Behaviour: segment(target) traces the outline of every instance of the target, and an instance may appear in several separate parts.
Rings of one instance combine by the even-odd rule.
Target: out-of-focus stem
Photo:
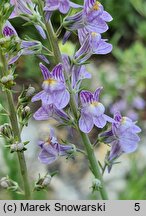
[[[14,102],[12,92],[9,90],[7,90],[5,91],[8,103],[9,112],[9,116],[8,116],[10,120],[11,125],[13,130],[14,136],[18,141],[19,142],[21,142],[21,139],[19,127],[17,119],[17,117]],[[25,199],[29,200],[30,198],[31,200],[31,195],[29,183],[28,178],[27,169],[24,154],[23,152],[17,152],[18,159],[20,167],[22,177],[23,181],[25,195]],[[3,56],[1,49],[0,52],[0,62],[2,70],[2,75],[4,76],[8,75],[8,67],[6,59],[4,55]]]

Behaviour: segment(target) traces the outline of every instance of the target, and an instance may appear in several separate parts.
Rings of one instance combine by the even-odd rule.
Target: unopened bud
[[[51,180],[52,177],[49,175],[47,175],[44,179],[42,183],[42,186],[46,187],[50,184]]]
[[[8,179],[6,177],[2,177],[4,178],[1,178],[0,182],[0,186],[6,189],[7,188],[10,186]]]
[[[1,81],[3,84],[8,82],[8,77],[7,76],[3,76],[1,79]]]
[[[35,94],[35,88],[30,86],[27,90],[26,95],[26,97],[30,97],[33,96],[34,92]]]
[[[22,143],[14,143],[16,144],[12,144],[10,147],[12,153],[13,152],[22,151],[24,148],[24,144]]]
[[[99,179],[95,178],[92,182],[92,185],[93,191],[98,190],[100,190],[102,187],[101,181]]]
[[[0,126],[0,134],[8,138],[12,138],[13,136],[13,134],[11,126],[7,123],[6,123]]]

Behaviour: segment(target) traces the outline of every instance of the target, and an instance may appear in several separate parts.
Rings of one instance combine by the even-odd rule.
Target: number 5
[[[140,209],[140,203],[135,203],[134,211],[135,209],[135,211],[139,211]]]

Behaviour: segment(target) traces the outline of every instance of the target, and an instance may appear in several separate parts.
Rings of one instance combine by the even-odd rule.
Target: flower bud
[[[7,123],[6,123],[0,126],[0,134],[7,138],[11,139],[12,137],[13,139],[13,134],[11,126]]]
[[[4,84],[8,82],[8,77],[7,76],[3,76],[1,79],[1,82]]]
[[[0,182],[0,186],[3,188],[7,189],[10,185],[10,183],[7,177],[2,177],[4,178],[1,178]]]
[[[51,180],[52,177],[49,175],[47,175],[44,179],[42,183],[42,186],[46,187],[50,184]]]
[[[101,189],[102,187],[101,181],[99,179],[95,178],[92,182],[92,187],[93,191],[97,191]]]
[[[27,90],[26,95],[26,97],[30,97],[33,96],[34,92],[35,94],[35,88],[30,86]]]
[[[24,148],[24,144],[22,143],[15,143],[10,146],[11,152],[13,152],[22,151]]]

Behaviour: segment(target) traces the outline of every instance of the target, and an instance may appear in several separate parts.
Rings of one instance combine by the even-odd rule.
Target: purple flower
[[[34,114],[33,116],[35,119],[36,120],[48,120],[49,118],[53,118],[59,121],[62,119],[68,121],[69,121],[69,117],[67,115],[63,110],[57,109],[55,105],[51,104],[49,105],[44,105],[39,108]]]
[[[58,64],[51,72],[42,64],[40,64],[40,66],[42,73],[44,77],[44,81],[42,85],[43,91],[42,91],[37,94],[32,98],[32,102],[36,101],[41,100],[43,105],[44,106],[52,104],[56,106],[58,110],[59,109],[63,109],[68,104],[70,99],[70,95],[66,88],[64,75],[63,74],[63,68],[62,64]]]
[[[137,144],[140,140],[139,136],[136,134],[142,131],[141,130],[130,118],[126,117],[122,117],[120,113],[118,112],[117,112],[114,117],[115,122],[113,123],[112,124],[112,128],[111,130],[106,132],[101,135],[103,137],[105,137],[105,141],[104,142],[109,144],[111,145],[111,149],[110,154],[108,159],[111,164],[108,170],[110,171],[111,169],[113,160],[117,159],[122,153],[129,153],[134,152],[137,148]]]
[[[84,30],[81,30],[77,32],[79,32],[79,36],[80,42],[82,45],[80,49],[76,52],[75,57],[75,58],[78,63],[82,63],[89,59],[90,58],[92,54],[107,54],[111,52],[112,50],[112,45],[106,42],[108,40],[102,39],[101,40],[101,35],[95,32],[89,33],[85,33]],[[86,37],[86,38],[84,37],[85,35]]]
[[[79,120],[79,129],[85,133],[89,133],[92,129],[95,124],[98,128],[103,128],[106,124],[107,121],[112,122],[114,121],[111,118],[104,114],[105,110],[105,108],[102,103],[99,102],[99,98],[100,92],[102,88],[97,88],[95,92],[92,94],[91,92],[87,91],[81,91],[80,96],[81,103],[82,105],[81,112],[81,116]]]
[[[11,49],[6,56],[8,60],[8,64],[12,64],[16,61],[17,61],[20,56],[23,55],[29,55],[34,54],[41,53],[42,46],[40,42],[38,41],[29,41],[21,40],[18,36],[17,32],[16,31],[9,21],[6,21],[6,22],[3,27],[2,32],[4,37],[7,38],[8,48],[10,45]],[[6,51],[7,53],[7,50]]]
[[[62,13],[65,14],[69,11],[70,7],[76,8],[80,7],[82,7],[74,3],[69,1],[70,0],[47,0],[44,2],[46,2],[45,4],[44,11],[52,12],[53,11],[58,10]]]
[[[44,26],[42,26],[41,17],[39,13],[35,4],[30,0],[24,0],[26,1],[20,0],[10,0],[11,6],[12,4],[14,6],[14,10],[9,18],[10,19],[20,16],[27,21],[29,21],[33,22],[35,27],[43,38],[46,39],[46,35],[44,30]]]
[[[138,97],[135,97],[133,101],[133,105],[136,109],[141,110],[143,110],[146,104],[146,103],[143,98],[140,97],[140,96],[136,96]]]
[[[72,88],[76,90],[77,91],[78,91],[81,84],[82,80],[86,79],[90,79],[91,78],[91,74],[87,71],[85,66],[83,65],[73,65],[71,68],[71,65],[69,57],[67,55],[63,54],[62,57],[64,65],[65,70],[71,75],[71,80]]]
[[[45,164],[50,164],[57,160],[59,156],[65,156],[69,155],[69,153],[73,148],[72,146],[64,145],[59,144],[54,134],[54,130],[52,129],[50,129],[50,135],[47,141],[39,141],[39,145],[41,148],[42,149],[40,153],[38,159],[39,157],[40,162],[41,162]]]
[[[106,23],[106,22],[110,22],[112,19],[111,15],[105,11],[103,7],[98,1],[94,0],[85,0],[84,3],[84,7],[82,11],[75,14],[75,15],[67,17],[65,20],[66,21],[65,26],[72,31],[75,30],[83,29],[84,31],[91,32],[102,33],[107,31],[108,30],[108,26]],[[69,37],[69,34],[67,31],[67,35],[64,36],[67,38]]]
[[[18,0],[10,0],[10,4],[13,6],[15,6],[13,11],[10,17],[10,19],[14,18],[18,16],[23,12],[24,13],[31,14],[31,12],[27,7],[27,3],[32,4],[31,0],[24,0],[26,1]]]

